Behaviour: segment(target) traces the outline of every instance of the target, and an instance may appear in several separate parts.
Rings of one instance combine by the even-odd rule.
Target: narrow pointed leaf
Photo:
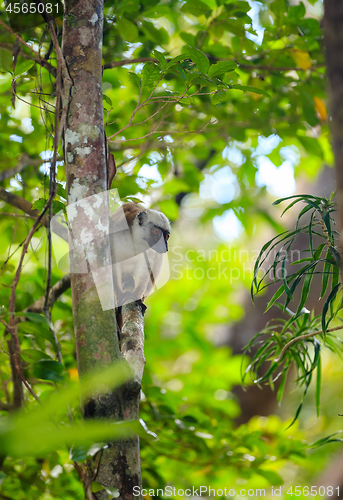
[[[325,335],[327,329],[326,320],[326,316],[330,303],[334,300],[341,285],[342,284],[338,283],[334,287],[327,298],[323,307],[322,316],[322,330]]]

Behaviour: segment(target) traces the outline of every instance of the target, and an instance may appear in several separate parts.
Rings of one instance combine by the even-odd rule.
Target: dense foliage
[[[216,0],[126,1],[104,3],[103,80],[105,131],[118,168],[112,186],[122,198],[133,196],[163,211],[173,222],[169,260],[171,280],[147,301],[146,326],[146,359],[140,422],[130,428],[141,435],[143,486],[156,489],[171,485],[179,489],[206,485],[219,489],[268,488],[284,485],[283,496],[291,484],[313,484],[330,459],[331,448],[308,454],[306,444],[339,429],[340,389],[328,385],[322,400],[322,414],[314,428],[315,407],[305,407],[300,422],[290,428],[300,396],[291,396],[283,414],[258,417],[264,408],[256,408],[255,417],[240,426],[235,422],[241,415],[240,401],[232,389],[241,383],[241,364],[245,370],[249,361],[230,347],[229,326],[244,320],[256,249],[284,230],[277,208],[271,208],[271,196],[293,194],[296,183],[314,183],[325,165],[333,164],[327,122],[324,57],[320,21],[322,2]],[[17,288],[15,305],[25,378],[39,398],[40,405],[26,388],[24,409],[17,415],[7,411],[13,397],[7,330],[9,298],[23,242],[33,222],[18,205],[1,201],[0,227],[1,283],[0,291],[1,319],[0,453],[3,461],[0,473],[0,497],[20,499],[84,498],[80,476],[89,456],[111,439],[131,429],[81,423],[74,346],[71,297],[69,289],[54,303],[50,317],[26,310],[45,294],[48,274],[46,228],[40,227],[32,238]],[[0,42],[0,180],[2,188],[27,200],[34,209],[41,209],[48,197],[48,176],[53,147],[56,59],[46,24],[34,25],[20,33],[21,42],[1,23]],[[57,172],[58,190],[54,203],[55,213],[66,206],[65,175],[61,146]],[[339,368],[328,358],[324,364],[331,382],[339,379]],[[89,381],[86,390],[109,377],[120,383],[117,370]],[[319,249],[312,245],[307,267],[319,260],[327,242]],[[52,285],[62,278],[64,272],[54,259]],[[290,298],[290,275],[283,276],[281,289]],[[55,29],[61,41],[62,19],[56,18]],[[57,340],[61,347],[62,362],[57,361]],[[0,8],[6,22],[6,2]],[[333,254],[325,265],[334,266]],[[314,319],[305,313],[307,323]],[[70,13],[67,23],[74,23]]]

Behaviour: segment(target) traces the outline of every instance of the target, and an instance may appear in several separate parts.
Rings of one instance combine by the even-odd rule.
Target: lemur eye
[[[166,240],[168,240],[170,235],[168,233],[165,237]]]
[[[158,235],[160,230],[157,228],[156,227],[153,231],[154,234],[157,235]]]

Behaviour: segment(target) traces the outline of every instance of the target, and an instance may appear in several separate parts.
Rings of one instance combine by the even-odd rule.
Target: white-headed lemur
[[[110,238],[114,291],[117,309],[130,302],[139,301],[144,314],[146,307],[142,302],[153,290],[158,276],[162,268],[163,256],[168,250],[168,241],[171,229],[169,221],[165,215],[160,212],[151,209],[147,209],[134,202],[122,204],[110,217]]]

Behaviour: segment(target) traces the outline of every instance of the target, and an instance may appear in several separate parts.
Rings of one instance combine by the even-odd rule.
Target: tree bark
[[[343,138],[343,40],[343,2],[340,0],[324,0],[324,39],[326,51],[327,72],[329,88],[332,144],[335,160],[336,186],[336,198],[338,205],[338,220],[341,237],[341,247],[343,240]]]
[[[103,0],[66,0],[63,27],[62,50],[72,82],[69,105],[64,136],[65,160],[67,173],[68,217],[69,232],[72,236],[73,252],[70,252],[71,279],[74,325],[78,367],[81,385],[84,375],[116,362],[123,357],[120,347],[114,310],[111,305],[110,288],[106,289],[108,294],[99,299],[99,284],[107,283],[111,264],[110,249],[108,242],[108,214],[106,190],[107,179],[102,97],[102,45],[103,23]],[[93,463],[93,479],[109,490],[117,489],[121,499],[133,498],[133,486],[141,486],[138,436],[112,443],[101,451],[101,458]],[[84,418],[112,418],[118,420],[130,420],[138,417],[138,411],[141,381],[135,377],[121,388],[104,395],[93,394],[91,399],[83,403]],[[131,309],[139,320],[135,327],[138,333],[142,331],[143,319],[138,305],[133,304]],[[109,494],[104,490],[93,494],[95,499],[107,499]]]

